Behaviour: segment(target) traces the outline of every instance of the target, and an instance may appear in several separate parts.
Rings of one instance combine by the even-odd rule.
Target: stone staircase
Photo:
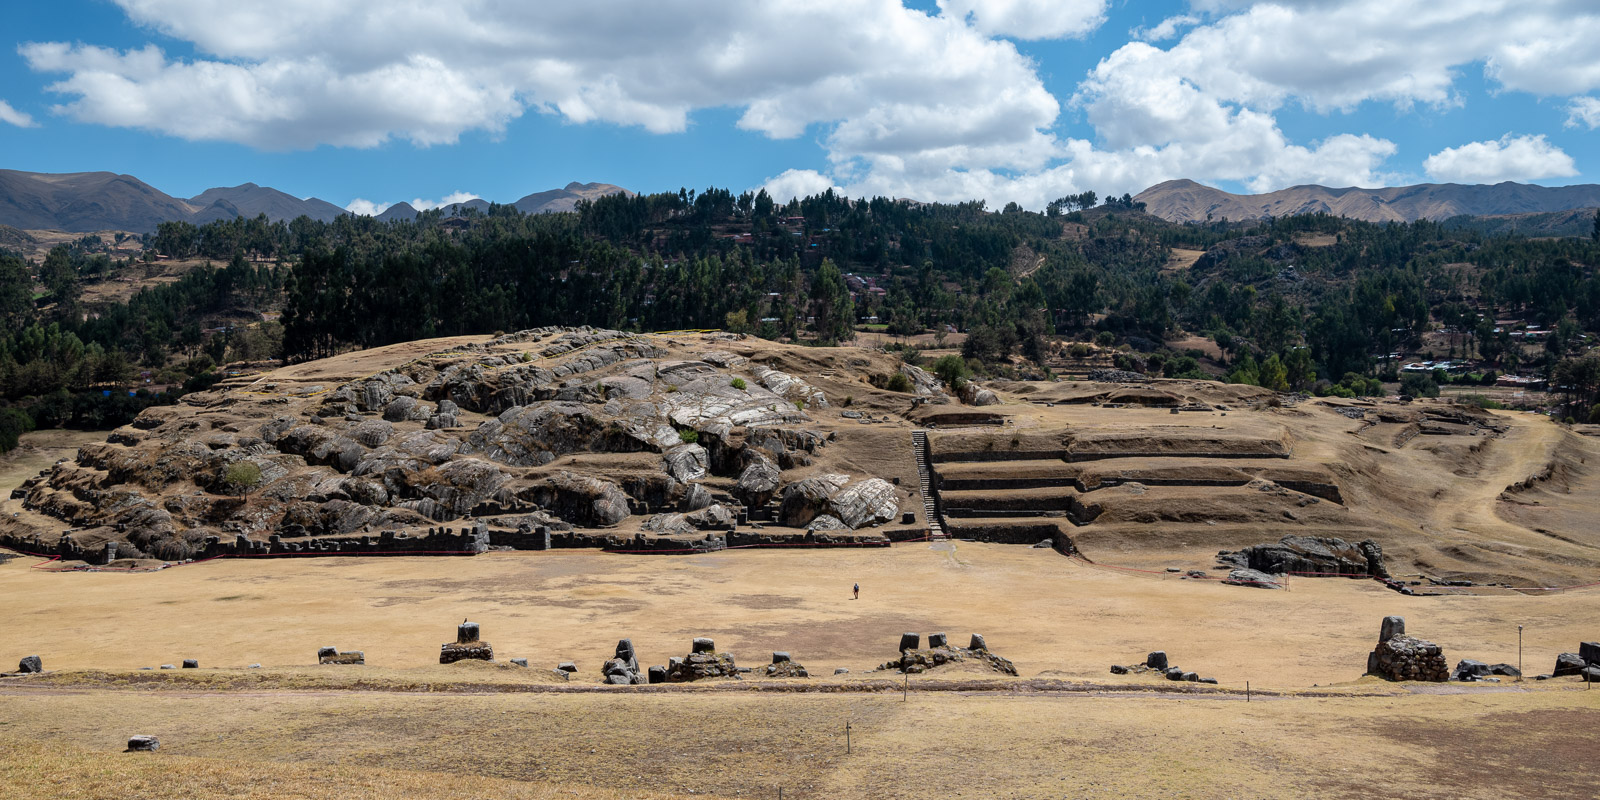
[[[943,525],[931,487],[931,474],[928,443],[926,430],[917,429],[912,432],[920,489],[931,539],[936,540],[944,540],[948,538]]]

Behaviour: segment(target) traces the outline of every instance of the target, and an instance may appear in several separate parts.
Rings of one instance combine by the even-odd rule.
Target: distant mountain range
[[[176,220],[202,224],[214,221],[265,214],[274,221],[294,219],[302,215],[328,222],[348,211],[315,197],[303,200],[278,190],[249,183],[234,187],[209,189],[189,199],[174,198],[134,177],[106,172],[48,174],[0,170],[0,224],[23,230],[56,230],[70,232],[120,231],[152,232],[160,222]],[[580,200],[629,191],[610,184],[572,182],[562,189],[544,191],[524,196],[512,205],[528,214],[572,210]],[[419,213],[411,204],[399,203],[379,214],[379,220],[412,219]],[[446,207],[445,211],[452,214],[466,208],[487,209],[490,203],[480,199]]]
[[[1300,186],[1257,195],[1237,195],[1187,180],[1172,180],[1150,188],[1133,198],[1146,204],[1148,213],[1176,222],[1203,221],[1210,219],[1248,220],[1313,213],[1322,213],[1374,222],[1408,222],[1420,219],[1443,220],[1463,216],[1496,216],[1563,212],[1600,206],[1600,184],[1548,187],[1508,182],[1492,185],[1431,184],[1371,189]]]

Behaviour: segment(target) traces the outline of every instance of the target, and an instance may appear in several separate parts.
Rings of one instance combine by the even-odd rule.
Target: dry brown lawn
[[[1180,798],[1418,797],[1499,798],[1592,797],[1600,788],[1600,769],[1586,735],[1600,719],[1600,694],[1563,687],[1535,691],[1299,697],[1242,699],[1100,694],[892,693],[854,695],[653,694],[444,696],[410,693],[5,692],[0,701],[0,784],[14,788],[8,797],[579,797],[653,797],[652,790],[713,797],[816,798],[1031,798],[1156,796]],[[155,754],[118,753],[133,732],[158,735],[163,749]]]
[[[1547,670],[1557,654],[1593,638],[1594,589],[1540,596],[1404,597],[1366,580],[1294,579],[1289,591],[1252,589],[1092,567],[1041,548],[938,541],[875,549],[728,551],[694,556],[626,556],[587,551],[497,552],[469,558],[325,558],[220,560],[143,574],[49,573],[20,558],[0,566],[7,616],[0,630],[0,654],[9,659],[38,652],[51,670],[128,669],[198,659],[203,667],[312,665],[319,646],[365,650],[371,668],[438,669],[437,652],[464,617],[479,622],[501,660],[522,656],[547,669],[566,659],[579,663],[578,682],[594,682],[618,638],[633,638],[646,665],[684,654],[694,636],[711,636],[745,665],[763,666],[772,650],[787,650],[819,676],[845,666],[853,679],[893,655],[901,631],[946,632],[960,644],[972,631],[985,634],[991,649],[1015,661],[1023,676],[1106,677],[1108,665],[1132,663],[1151,650],[1166,649],[1178,664],[1233,686],[1305,687],[1357,680],[1383,615],[1405,614],[1414,633],[1441,643],[1450,657],[1515,662],[1517,624],[1524,624],[1525,663],[1530,673]],[[862,600],[851,600],[850,586],[861,583]]]
[[[21,435],[19,447],[6,454],[0,456],[0,497],[8,497],[11,491],[24,481],[63,458],[72,459],[80,446],[104,441],[108,431],[82,431],[53,429],[28,433]]]

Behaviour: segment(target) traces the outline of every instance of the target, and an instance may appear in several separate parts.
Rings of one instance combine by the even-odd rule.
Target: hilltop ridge
[[[176,198],[133,176],[109,172],[39,173],[0,169],[0,224],[21,230],[55,230],[78,233],[112,230],[151,232],[163,221],[183,221],[198,224],[264,214],[272,221],[292,220],[303,215],[325,223],[349,212],[332,203],[314,197],[302,199],[276,189],[249,182],[231,187],[213,187],[190,198]],[[579,201],[611,194],[632,192],[612,184],[571,182],[564,188],[531,193],[511,203],[520,211],[530,214],[571,211]],[[418,212],[412,204],[401,202],[387,208],[378,218],[383,221],[415,218]],[[491,203],[480,198],[444,207],[450,215],[469,208],[485,211]]]
[[[1589,184],[1560,187],[1548,187],[1507,182],[1491,185],[1423,184],[1399,187],[1368,188],[1303,185],[1255,195],[1234,194],[1185,179],[1164,182],[1139,193],[1134,199],[1145,204],[1150,214],[1175,222],[1205,221],[1209,219],[1249,220],[1302,214],[1323,213],[1371,222],[1407,222],[1423,219],[1439,221],[1456,217],[1560,212],[1600,206],[1600,185]]]

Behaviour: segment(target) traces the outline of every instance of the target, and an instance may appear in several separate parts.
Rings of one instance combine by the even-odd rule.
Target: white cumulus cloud
[[[419,211],[445,207],[462,203],[473,200],[481,199],[479,195],[461,191],[455,191],[436,201],[419,198],[412,200],[410,204]]]
[[[470,135],[499,136],[522,114],[550,115],[571,123],[631,126],[657,134],[688,132],[699,109],[735,108],[738,128],[771,138],[816,141],[826,154],[825,169],[783,171],[766,184],[775,196],[825,189],[935,200],[1017,201],[1036,209],[1055,196],[1086,189],[1121,195],[1174,177],[1233,182],[1261,191],[1306,182],[1368,186],[1392,182],[1396,144],[1366,131],[1340,128],[1344,112],[1375,102],[1418,115],[1468,102],[1462,76],[1480,70],[1494,89],[1568,100],[1571,126],[1600,122],[1600,35],[1600,11],[1591,0],[1275,0],[1190,0],[1186,14],[1168,17],[1102,59],[1067,97],[1068,115],[1018,41],[1082,38],[1104,26],[1109,0],[938,0],[936,14],[908,8],[899,0],[700,0],[694,4],[596,0],[580,5],[514,0],[114,0],[136,24],[194,46],[192,57],[175,57],[155,45],[120,51],[88,43],[36,42],[18,48],[30,68],[56,77],[49,88],[63,98],[53,110],[76,120],[272,150],[410,142],[418,146],[450,144]],[[1328,132],[1316,140],[1291,140],[1277,118],[1288,107],[1326,115]],[[1496,159],[1508,164],[1539,147],[1502,139]],[[1517,172],[1520,178],[1570,167],[1545,153],[1545,168]],[[386,205],[358,199],[350,205],[378,212]]]
[[[370,201],[362,198],[356,198],[344,207],[346,211],[359,216],[378,216],[390,207],[393,203],[382,203]]]
[[[19,127],[28,128],[37,126],[37,124],[29,114],[17,110],[4,100],[0,100],[0,121]]]
[[[1574,128],[1580,125],[1586,126],[1590,130],[1600,129],[1600,98],[1585,96],[1572,99],[1568,106],[1568,117],[1564,127]]]
[[[1105,21],[1107,0],[937,0],[942,15],[968,21],[978,30],[986,34],[1026,40],[1077,38],[1092,32]]]
[[[1181,29],[1191,27],[1200,23],[1202,18],[1192,15],[1181,15],[1167,18],[1163,20],[1155,26],[1146,28],[1142,27],[1133,29],[1130,33],[1130,38],[1141,41],[1150,42],[1157,42],[1169,40],[1177,36]]]
[[[1568,177],[1578,174],[1573,159],[1558,147],[1548,142],[1543,134],[1515,136],[1508,134],[1498,140],[1474,142],[1445,150],[1430,156],[1424,161],[1424,170],[1435,180],[1460,183],[1496,183],[1509,180],[1524,181],[1555,177]]]

